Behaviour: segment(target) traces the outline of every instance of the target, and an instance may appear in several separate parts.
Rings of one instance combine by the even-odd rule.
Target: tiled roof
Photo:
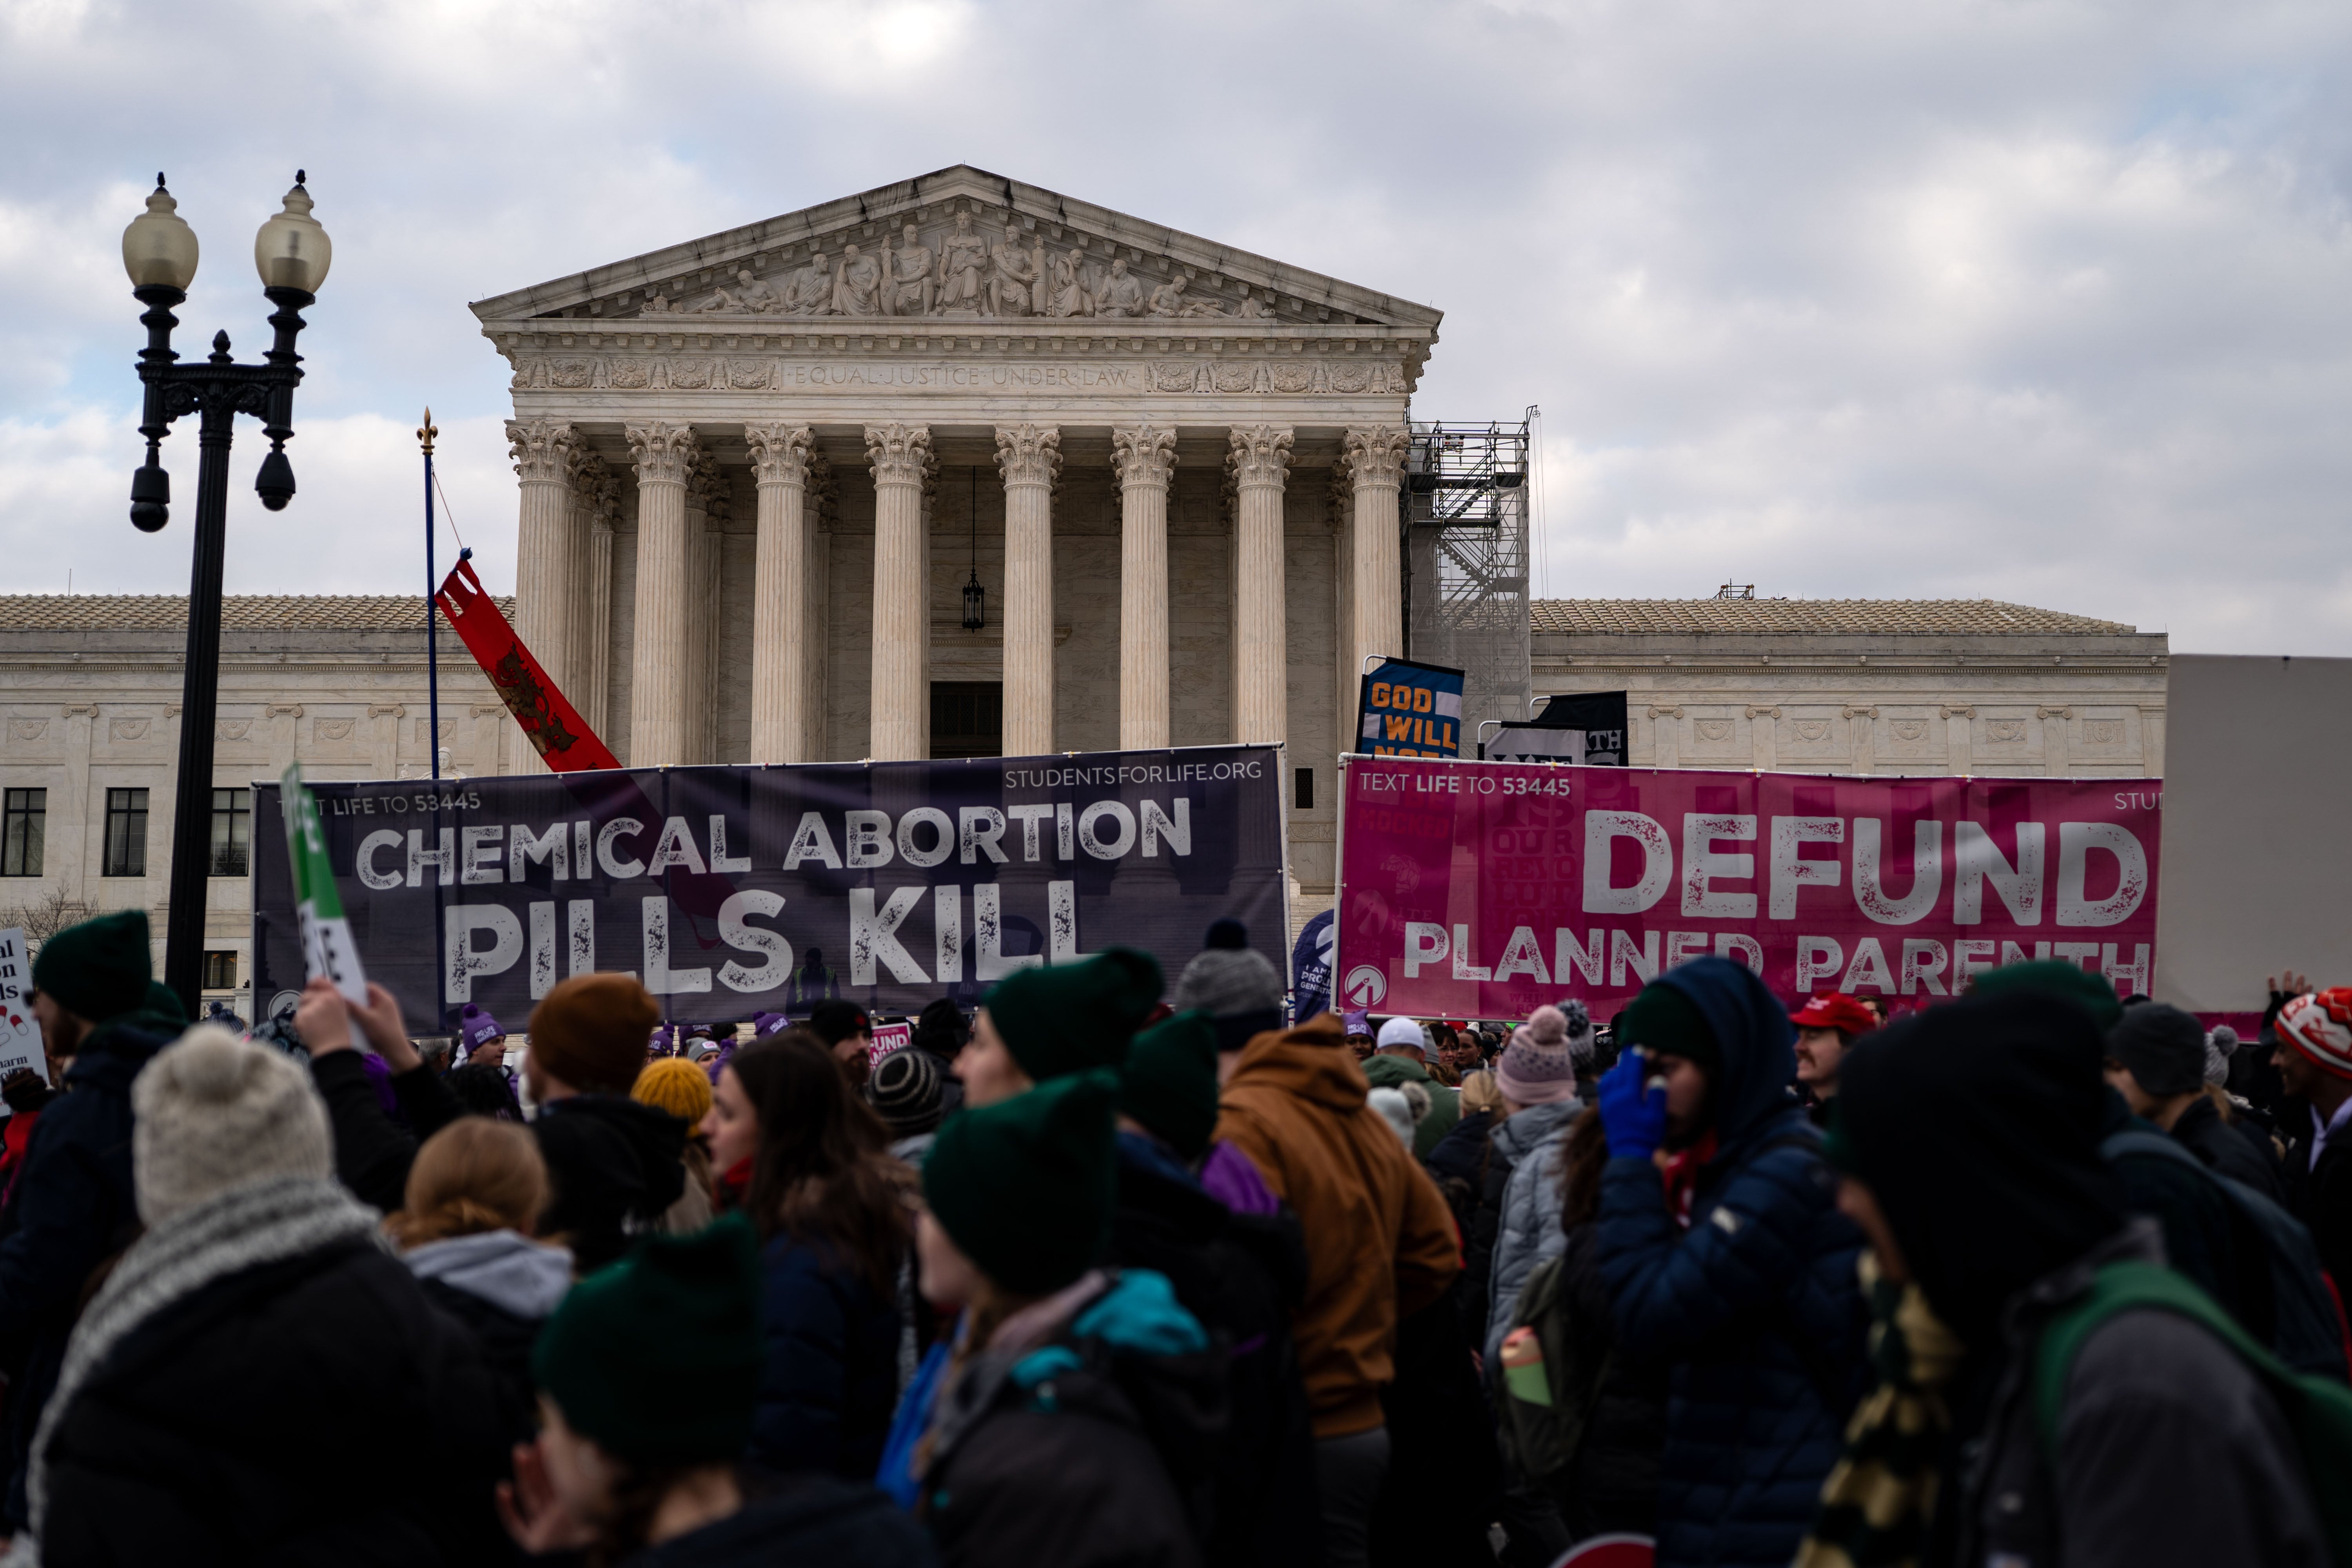
[[[1540,600],[1531,603],[1532,630],[1536,636],[1673,634],[1958,635],[2052,634],[2084,636],[2129,636],[2137,629],[2123,624],[1991,600],[1704,599],[1682,600]]]
[[[233,595],[223,598],[223,626],[226,631],[410,631],[422,629],[425,610],[421,595]],[[184,595],[0,595],[0,632],[43,631],[184,631],[187,620]],[[511,618],[514,601],[510,597],[498,599],[500,609]]]

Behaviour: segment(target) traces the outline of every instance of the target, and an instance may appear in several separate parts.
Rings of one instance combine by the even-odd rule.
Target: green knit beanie
[[[1154,957],[1137,949],[1115,946],[1076,963],[1020,970],[996,985],[983,1000],[992,1026],[1024,1072],[1038,1082],[1098,1067],[1118,1068],[1124,1060],[1132,1037],[1162,997],[1162,973]]]
[[[34,988],[53,997],[62,1007],[93,1024],[144,1006],[152,973],[148,919],[143,909],[110,912],[60,931],[45,941],[31,970]]]
[[[1113,1114],[1118,1092],[1118,1076],[1101,1068],[1062,1076],[1007,1100],[959,1112],[942,1125],[922,1167],[923,1187],[931,1213],[960,1249],[1000,1289],[1022,1295],[1045,1295],[1071,1283],[1101,1258],[1108,1247],[1117,1189]]]
[[[142,1010],[184,1026],[192,1022],[178,994],[162,982],[150,980],[145,990]]]
[[[2014,963],[1975,975],[1969,994],[1984,995],[2036,992],[2065,997],[2089,1013],[2103,1034],[2114,1027],[2124,1011],[2112,983],[2105,976],[2092,974],[2072,961],[2052,959]]]
[[[1135,1036],[1122,1074],[1118,1110],[1166,1142],[1187,1161],[1196,1160],[1207,1152],[1219,1112],[1220,1088],[1217,1078],[1217,1034],[1214,1017],[1204,1010],[1180,1013]]]
[[[1617,1034],[1621,1046],[1638,1046],[1651,1053],[1682,1057],[1710,1071],[1719,1070],[1723,1059],[1720,1045],[1695,1001],[1679,987],[1660,980],[1648,984],[1625,1010]]]
[[[648,1237],[624,1258],[574,1285],[540,1333],[532,1359],[533,1379],[562,1411],[567,1424],[623,1461],[644,1465],[724,1462],[739,1458],[751,1434],[761,1370],[759,1247],[752,1227],[734,1215],[688,1237]]]

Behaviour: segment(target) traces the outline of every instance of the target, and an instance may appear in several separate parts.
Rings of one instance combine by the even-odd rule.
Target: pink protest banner
[[[2008,963],[2057,956],[2109,976],[2122,993],[2149,991],[2154,972],[2160,781],[2019,778],[1907,778],[1633,769],[1354,757],[1343,761],[1335,982],[1341,1006],[1429,1017],[1523,1018],[1536,1005],[1578,996],[1602,1018],[1659,972],[1706,952],[1746,962],[1784,999],[1833,990],[1883,996],[1898,1011],[1959,992],[1970,974]]]

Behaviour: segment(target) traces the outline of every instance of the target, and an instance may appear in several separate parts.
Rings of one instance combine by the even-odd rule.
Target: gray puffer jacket
[[[1582,1104],[1571,1099],[1524,1109],[1504,1121],[1492,1134],[1493,1157],[1510,1163],[1491,1258],[1488,1315],[1483,1347],[1490,1362],[1498,1352],[1519,1290],[1538,1265],[1564,1251],[1566,1238],[1559,1225],[1561,1197],[1557,1169],[1557,1151]]]

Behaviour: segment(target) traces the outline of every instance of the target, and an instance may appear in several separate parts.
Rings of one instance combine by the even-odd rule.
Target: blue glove
[[[1644,1087],[1651,1065],[1646,1052],[1630,1048],[1598,1083],[1597,1104],[1612,1158],[1648,1158],[1661,1146],[1666,1127],[1665,1091],[1662,1084],[1654,1089]]]

